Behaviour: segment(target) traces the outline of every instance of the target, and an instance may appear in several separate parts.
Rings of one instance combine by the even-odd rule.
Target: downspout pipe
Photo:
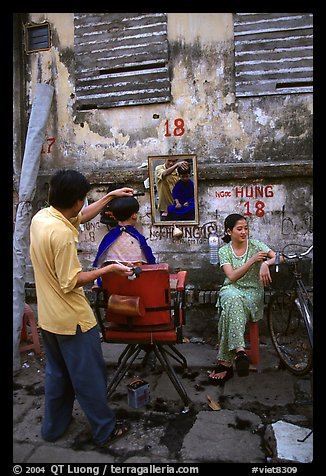
[[[14,232],[13,245],[13,369],[14,373],[20,370],[21,366],[20,353],[19,349],[22,320],[25,304],[25,291],[26,261],[29,254],[29,232],[32,215],[32,201],[35,195],[37,178],[40,164],[40,155],[45,136],[46,127],[51,105],[54,89],[51,85],[43,83],[37,83],[35,87],[35,91],[26,139],[20,180],[19,189],[19,195]]]

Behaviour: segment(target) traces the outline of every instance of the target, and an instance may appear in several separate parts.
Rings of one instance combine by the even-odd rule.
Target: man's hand
[[[189,163],[186,161],[180,161],[182,162],[177,162],[177,167],[181,167],[183,169],[188,169],[189,167]]]
[[[111,191],[95,202],[94,202],[81,210],[82,217],[81,222],[82,224],[89,221],[99,214],[102,209],[114,198],[126,196],[133,196],[134,190],[128,187],[125,187]]]
[[[134,271],[132,267],[129,267],[119,263],[114,263],[107,265],[100,268],[89,271],[81,271],[77,274],[77,278],[75,287],[79,287],[94,281],[95,279],[99,278],[105,274],[110,272],[114,272],[122,276],[128,277],[133,275]]]
[[[165,166],[167,167],[162,174],[162,179],[163,179],[168,175],[169,175],[175,170],[179,167],[180,167],[183,169],[188,169],[189,167],[189,165],[187,161],[179,161],[181,162],[177,162],[171,165],[172,164],[168,162],[168,165]]]
[[[133,268],[129,267],[119,263],[112,263],[102,268],[103,272],[107,267],[107,271],[105,272],[113,272],[118,274],[121,276],[126,276],[124,277],[132,276],[134,271]]]
[[[112,191],[107,194],[107,196],[114,198],[122,197],[127,196],[133,196],[134,192],[135,191],[131,188],[127,187],[122,187],[124,188],[117,189]]]

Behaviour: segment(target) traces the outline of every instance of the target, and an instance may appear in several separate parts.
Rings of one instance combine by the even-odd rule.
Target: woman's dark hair
[[[179,175],[183,175],[190,174],[191,172],[191,171],[189,164],[187,168],[182,168],[181,166],[177,168],[177,171]]]
[[[124,221],[130,218],[133,213],[137,213],[139,210],[139,203],[134,197],[130,196],[121,197],[115,198],[109,202],[109,206],[108,207],[114,216],[116,220],[120,221]]]
[[[49,194],[49,204],[55,207],[66,209],[72,207],[77,200],[84,200],[91,187],[84,175],[75,170],[65,169],[61,169],[54,174],[50,181]]]
[[[224,231],[225,235],[222,238],[222,239],[225,243],[229,243],[231,240],[231,239],[230,235],[227,234],[227,230],[230,229],[231,231],[239,220],[245,220],[247,219],[243,216],[239,214],[231,214],[227,216],[224,222]]]

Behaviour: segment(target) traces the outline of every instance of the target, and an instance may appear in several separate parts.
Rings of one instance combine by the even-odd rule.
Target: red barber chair
[[[141,351],[145,351],[144,361],[152,351],[171,381],[182,400],[185,407],[183,412],[187,412],[189,408],[189,400],[185,390],[170,362],[169,357],[173,358],[181,367],[187,368],[187,360],[175,346],[182,343],[182,327],[185,322],[185,283],[187,272],[182,270],[175,274],[170,274],[168,264],[143,265],[137,268],[139,272],[138,276],[131,280],[127,277],[123,277],[115,273],[108,273],[102,277],[102,286],[92,288],[96,294],[95,305],[95,313],[105,343],[125,343],[126,347],[118,359],[118,367],[108,386],[108,398],[112,395],[118,385]]]

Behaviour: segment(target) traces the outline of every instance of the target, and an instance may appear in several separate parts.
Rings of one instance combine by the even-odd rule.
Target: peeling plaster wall
[[[75,168],[86,174],[93,186],[89,199],[95,199],[105,193],[105,183],[118,182],[140,189],[148,173],[137,168],[151,155],[180,154],[198,154],[198,192],[200,222],[198,226],[182,227],[183,235],[178,241],[172,238],[172,227],[151,226],[150,193],[140,198],[139,229],[147,237],[158,260],[169,262],[172,268],[189,268],[189,284],[200,289],[214,289],[222,282],[223,274],[208,264],[208,233],[215,224],[221,237],[224,217],[231,212],[246,213],[249,219],[251,235],[278,249],[287,242],[312,243],[312,177],[307,164],[312,161],[312,94],[298,94],[236,99],[234,81],[234,53],[233,18],[231,13],[168,13],[172,101],[166,104],[120,107],[79,112],[75,109],[74,46],[74,32],[73,13],[30,13],[30,22],[50,21],[53,45],[49,51],[31,54],[26,57],[26,78],[25,89],[27,110],[31,108],[34,87],[37,82],[50,82],[56,87],[41,161],[39,181],[35,201],[35,211],[45,202],[49,177],[54,170],[62,167]],[[86,267],[90,266],[99,242],[108,229],[97,218],[85,227],[80,236],[81,259]],[[183,118],[185,131],[182,136],[166,136],[166,120],[171,126],[176,118]],[[283,164],[296,165],[296,172],[283,174]],[[248,173],[243,172],[248,163],[254,164]]]

